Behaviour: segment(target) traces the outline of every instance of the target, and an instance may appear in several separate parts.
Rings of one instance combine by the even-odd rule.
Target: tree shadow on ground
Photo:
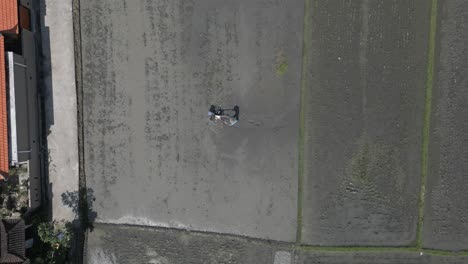
[[[61,195],[63,204],[68,207],[72,209],[76,216],[76,220],[80,221],[83,229],[90,229],[90,231],[93,231],[93,223],[97,217],[97,213],[93,209],[93,204],[95,200],[94,194],[94,190],[90,188],[80,188],[80,190],[71,192],[67,191]]]
[[[65,206],[70,207],[76,218],[71,223],[73,231],[73,239],[68,257],[71,261],[73,258],[73,263],[82,263],[82,254],[84,245],[83,243],[86,231],[88,230],[92,232],[94,228],[93,223],[97,217],[97,213],[93,209],[93,204],[95,200],[94,194],[94,190],[90,188],[84,188],[84,187],[72,192],[68,191],[61,194],[62,202]]]

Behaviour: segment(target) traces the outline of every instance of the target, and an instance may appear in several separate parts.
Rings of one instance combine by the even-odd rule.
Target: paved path
[[[50,132],[47,138],[49,150],[49,178],[52,201],[52,210],[53,218],[72,221],[77,217],[73,209],[77,208],[78,186],[78,154],[76,92],[72,13],[71,0],[42,0],[41,5],[41,15],[43,19],[41,25],[44,67],[43,66],[46,95],[45,101],[46,109],[46,121]],[[62,194],[66,194],[67,205],[65,205]]]

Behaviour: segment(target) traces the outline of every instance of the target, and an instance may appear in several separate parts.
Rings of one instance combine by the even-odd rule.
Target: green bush
[[[17,169],[11,169],[10,172],[13,171],[14,173],[10,174],[9,180],[3,183],[0,188],[0,218],[11,217],[14,213],[18,213],[22,216],[27,210],[29,206],[29,192],[28,194],[29,186],[29,182],[26,180],[18,184],[19,179],[17,173],[21,168]]]
[[[71,224],[65,221],[57,221],[53,220],[55,221],[49,222],[40,223],[38,227],[38,234],[40,238],[43,243],[50,247],[45,257],[46,259],[46,263],[54,264],[59,263],[64,263],[66,258],[67,253],[71,246],[72,235]]]

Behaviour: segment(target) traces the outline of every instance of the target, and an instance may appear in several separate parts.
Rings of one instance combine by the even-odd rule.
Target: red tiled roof
[[[17,34],[19,33],[18,22],[18,1],[16,0],[0,0],[0,33],[12,33]]]
[[[8,174],[9,164],[9,158],[8,153],[9,149],[8,142],[7,113],[7,102],[6,79],[5,54],[4,42],[4,38],[0,33],[0,179],[1,179]],[[0,0],[1,1],[5,0]]]

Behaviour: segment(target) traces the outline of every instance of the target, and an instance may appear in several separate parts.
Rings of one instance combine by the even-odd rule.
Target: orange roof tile
[[[9,150],[8,139],[7,106],[6,76],[5,57],[4,38],[0,33],[0,179],[4,178],[8,174],[9,164],[9,158],[8,154]]]
[[[0,33],[12,33],[17,34],[19,33],[18,20],[18,1],[16,0],[0,0]]]

